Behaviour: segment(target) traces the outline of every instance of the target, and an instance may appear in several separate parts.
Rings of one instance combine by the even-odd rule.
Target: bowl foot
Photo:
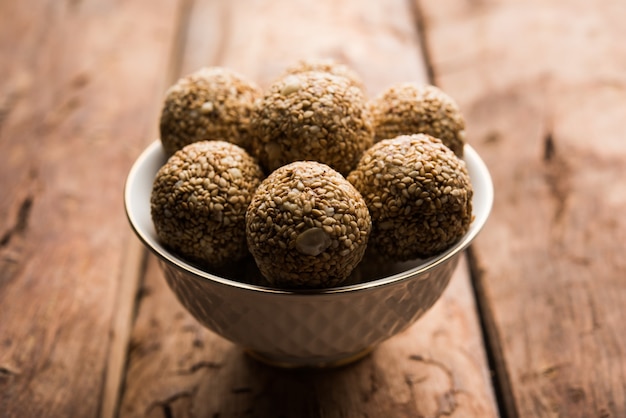
[[[276,356],[269,354],[260,352],[250,349],[245,350],[246,354],[255,359],[267,365],[275,367],[289,369],[308,368],[317,369],[341,367],[358,361],[362,359],[372,352],[375,346],[371,346],[356,352],[336,356],[309,358],[304,358]]]

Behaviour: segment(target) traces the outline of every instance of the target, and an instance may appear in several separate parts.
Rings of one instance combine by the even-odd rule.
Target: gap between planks
[[[490,381],[499,415],[504,418],[518,418],[517,410],[515,406],[511,384],[506,365],[498,331],[494,321],[493,312],[486,297],[481,275],[481,270],[471,245],[465,252],[467,263],[460,268],[468,268],[468,276],[475,303],[475,307],[485,354],[489,369]],[[431,55],[426,20],[419,0],[407,0],[412,13],[422,53],[422,60],[425,67],[428,80],[431,84],[436,85],[436,73]]]
[[[148,256],[148,252],[141,242],[133,234],[129,237],[119,280],[119,288],[116,307],[110,333],[110,348],[106,367],[104,371],[104,381],[99,418],[116,418],[119,414],[119,409],[124,388],[129,349],[139,301],[138,295],[141,283],[145,275]],[[176,28],[170,51],[169,65],[166,70],[165,83],[159,88],[162,92],[177,79],[180,72],[185,49],[187,34],[187,28],[191,13],[194,0],[181,0],[176,17]],[[148,142],[159,136],[156,127],[151,133]]]
[[[132,236],[128,241],[119,281],[119,288],[113,321],[110,336],[109,353],[106,367],[104,371],[104,391],[101,398],[100,418],[112,418],[118,415],[119,401],[123,389],[128,350],[136,311],[138,290],[141,279],[144,275],[147,259],[147,252],[139,241]]]
[[[519,418],[515,404],[511,383],[504,356],[499,333],[493,314],[493,310],[485,293],[483,271],[471,245],[466,252],[471,287],[473,292],[479,324],[483,339],[483,344],[488,364],[492,386],[494,390],[494,395],[500,416],[504,418]]]

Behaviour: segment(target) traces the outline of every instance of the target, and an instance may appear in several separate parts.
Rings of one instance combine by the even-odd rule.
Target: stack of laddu
[[[180,79],[166,93],[160,123],[162,145],[169,159],[156,175],[151,198],[151,215],[158,237],[175,254],[210,269],[238,262],[251,254],[269,285],[282,288],[326,288],[343,284],[363,258],[366,248],[392,262],[435,256],[455,244],[467,231],[472,221],[472,187],[463,158],[464,122],[457,104],[437,87],[405,83],[392,86],[374,99],[367,100],[359,76],[347,66],[328,60],[305,60],[287,68],[265,91],[243,76],[226,68],[205,68]]]

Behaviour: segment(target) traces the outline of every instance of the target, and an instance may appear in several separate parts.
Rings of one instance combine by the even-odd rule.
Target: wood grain
[[[474,269],[480,274],[481,304],[490,315],[490,339],[496,343],[500,379],[510,390],[505,394],[508,416],[539,417],[626,417],[626,307],[626,263],[623,256],[626,239],[626,192],[622,179],[626,178],[626,145],[623,124],[626,118],[626,47],[624,43],[626,3],[606,0],[591,3],[582,1],[474,2],[451,0],[438,2],[420,2],[428,23],[427,34],[432,66],[438,83],[459,100],[470,126],[469,140],[486,159],[495,179],[496,199],[492,218],[474,246]]]
[[[154,259],[150,257],[141,295],[136,323],[133,331],[124,394],[120,410],[121,417],[230,417],[243,416],[330,417],[351,416],[438,417],[443,416],[492,417],[497,415],[466,265],[462,263],[441,300],[413,327],[382,345],[370,356],[355,365],[327,371],[284,371],[265,366],[247,357],[239,348],[203,328],[183,309],[167,286]],[[404,1],[327,1],[218,2],[197,0],[190,6],[185,41],[181,46],[180,74],[187,74],[204,65],[224,65],[239,71],[265,86],[289,64],[300,58],[330,56],[348,64],[361,74],[370,94],[375,94],[391,83],[410,80],[426,82],[426,72],[410,4]]]
[[[105,383],[112,358],[125,362],[114,354],[126,347],[119,333],[132,321],[132,315],[114,321],[125,286],[122,268],[131,237],[123,211],[122,190],[126,173],[153,129],[164,82],[162,71],[153,71],[166,65],[175,26],[176,2],[164,1],[111,2],[95,0],[75,1],[0,2],[0,169],[0,417],[92,417],[100,415],[103,400],[119,388],[120,381]]]

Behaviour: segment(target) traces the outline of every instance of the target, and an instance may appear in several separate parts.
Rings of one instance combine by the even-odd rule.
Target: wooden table
[[[349,0],[337,1],[99,0],[0,1],[0,417],[9,417],[495,417],[626,417],[626,409],[626,147],[626,3],[622,0],[575,1]],[[176,302],[152,256],[147,255],[129,228],[123,211],[122,190],[129,167],[144,147],[158,136],[157,123],[164,91],[180,76],[207,65],[227,65],[265,86],[289,63],[308,57],[332,57],[353,67],[362,76],[371,97],[397,81],[432,82],[456,98],[466,116],[469,140],[493,172],[496,194],[492,216],[437,305],[411,328],[381,345],[372,355],[352,366],[326,371],[282,371],[256,363],[230,343],[199,326]]]

